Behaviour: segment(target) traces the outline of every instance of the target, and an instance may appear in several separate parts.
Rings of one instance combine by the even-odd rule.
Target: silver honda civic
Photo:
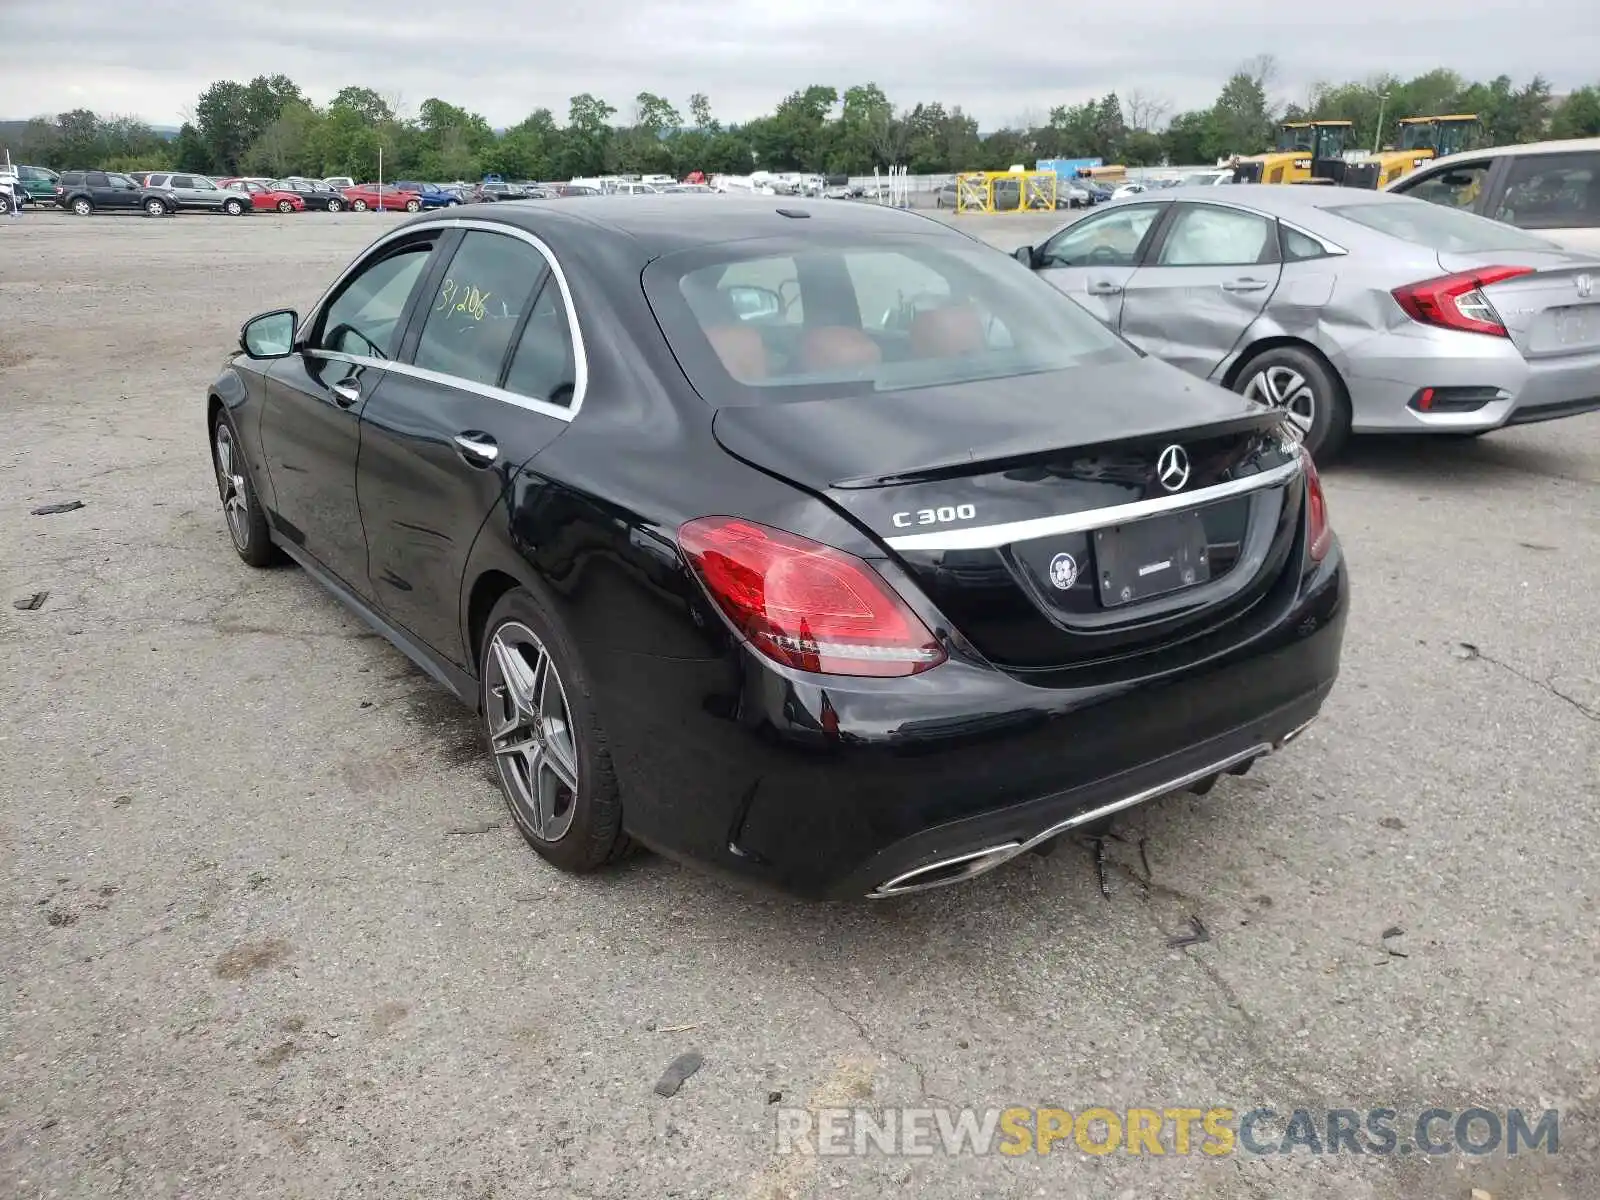
[[[1397,195],[1321,186],[1239,185],[1225,189],[1153,192],[1108,203],[1016,256],[1139,348],[1195,374],[1287,411],[1314,456],[1335,456],[1350,433],[1435,433],[1467,435],[1600,409],[1600,259],[1497,222]]]

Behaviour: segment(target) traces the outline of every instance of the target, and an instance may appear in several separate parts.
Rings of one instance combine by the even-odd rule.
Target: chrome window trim
[[[1287,482],[1302,469],[1303,454],[1297,449],[1289,462],[1267,470],[1200,489],[1108,507],[985,526],[886,537],[885,543],[895,551],[940,551],[997,549],[1020,541],[1085,532],[1169,512],[1212,503]]]
[[[366,247],[334,280],[310,309],[303,323],[307,329],[315,324],[328,301],[372,254],[389,244],[425,232],[455,229],[472,230],[512,237],[531,245],[544,259],[561,292],[573,346],[574,362],[574,387],[571,405],[562,406],[463,378],[412,366],[398,360],[368,358],[314,348],[304,351],[316,357],[376,368],[471,392],[570,422],[578,413],[587,394],[588,374],[587,351],[569,282],[551,247],[536,235],[511,225],[471,218],[440,218],[407,224],[380,237]]]
[[[1319,234],[1312,231],[1292,221],[1279,217],[1277,222],[1283,227],[1318,243],[1327,255],[1346,255],[1350,252],[1344,247]],[[1287,262],[1282,265],[1293,265]]]

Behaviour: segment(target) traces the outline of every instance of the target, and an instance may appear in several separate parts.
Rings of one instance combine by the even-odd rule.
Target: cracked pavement
[[[7,601],[48,590],[38,612],[0,605],[0,963],[0,1193],[7,1196],[584,1197],[1316,1197],[1585,1197],[1595,1195],[1600,729],[1600,416],[1449,442],[1363,443],[1324,476],[1355,584],[1342,677],[1317,727],[1250,775],[1127,813],[1105,843],[1107,898],[1085,842],[1030,856],[972,884],[884,905],[816,906],[742,893],[650,856],[582,880],[559,875],[527,851],[506,818],[470,716],[296,570],[250,571],[231,552],[212,483],[202,422],[202,391],[252,311],[305,304],[391,218],[369,215],[148,220],[27,215],[0,238],[0,570]],[[1561,1152],[1516,1157],[1090,1157],[1063,1143],[1049,1156],[822,1158],[776,1152],[773,1092],[786,1104],[1333,1107],[1560,1107]],[[997,216],[970,226],[1009,248],[1042,232],[1033,217]],[[706,1063],[670,1100],[651,1091],[666,1064],[693,1049]],[[41,518],[29,509],[77,497],[85,509]],[[1211,940],[1170,949],[1196,917]]]

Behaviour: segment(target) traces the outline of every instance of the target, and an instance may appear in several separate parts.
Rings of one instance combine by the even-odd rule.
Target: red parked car
[[[218,186],[226,190],[244,192],[250,196],[252,206],[255,211],[305,212],[305,200],[297,193],[274,189],[265,183],[250,179],[233,178],[218,180]]]
[[[400,190],[388,185],[360,184],[343,190],[343,195],[353,211],[403,211],[415,213],[422,208],[422,200],[418,193]]]

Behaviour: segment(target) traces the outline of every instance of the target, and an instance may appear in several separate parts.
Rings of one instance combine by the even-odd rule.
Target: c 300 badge
[[[1054,587],[1061,590],[1070,590],[1077,581],[1079,574],[1079,567],[1072,555],[1065,553],[1058,553],[1051,561],[1049,567],[1049,578]]]

